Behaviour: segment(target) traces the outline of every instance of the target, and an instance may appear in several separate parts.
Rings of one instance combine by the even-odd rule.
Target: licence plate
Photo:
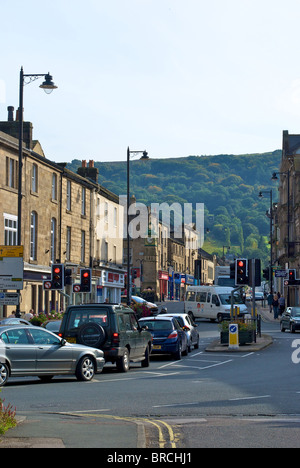
[[[161,345],[153,345],[153,349],[158,350],[162,349],[161,348]]]
[[[75,343],[76,345],[76,337],[69,337],[65,339],[67,340],[67,342],[71,343]]]

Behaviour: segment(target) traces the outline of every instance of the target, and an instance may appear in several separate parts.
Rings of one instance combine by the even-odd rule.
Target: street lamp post
[[[288,169],[287,171],[281,172],[274,172],[272,175],[272,179],[270,180],[278,180],[277,174],[284,175],[288,176],[287,177],[287,262],[289,266],[290,242],[290,170]]]
[[[133,154],[137,154],[142,153],[143,155],[141,159],[149,159],[148,154],[145,150],[143,151],[130,151],[129,146],[127,149],[127,303],[129,306],[131,302],[131,298],[130,265],[130,242],[129,223],[129,219],[130,197],[130,155]]]
[[[17,242],[19,246],[22,245],[22,238],[21,234],[22,224],[22,179],[23,157],[23,97],[24,85],[32,82],[41,77],[45,77],[45,81],[39,86],[48,94],[58,87],[53,83],[51,74],[24,74],[22,66],[20,72],[19,93],[19,110],[18,114],[19,124],[19,132],[18,155],[18,205],[17,236]],[[16,315],[20,317],[20,305],[18,305]]]
[[[259,198],[263,198],[263,193],[265,193],[269,194],[270,198],[270,260],[269,271],[270,289],[271,295],[273,292],[273,272],[272,268],[273,256],[273,234],[272,230],[273,214],[273,207],[272,194],[272,190],[268,191],[259,191]]]

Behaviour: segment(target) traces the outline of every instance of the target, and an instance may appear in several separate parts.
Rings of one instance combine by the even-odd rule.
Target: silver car
[[[104,362],[104,353],[100,350],[82,345],[72,344],[54,334],[40,327],[9,325],[0,326],[0,387],[5,385],[10,377],[38,376],[42,381],[48,381],[55,375],[75,375],[79,381],[89,381],[94,377],[95,373],[99,373],[103,370]]]

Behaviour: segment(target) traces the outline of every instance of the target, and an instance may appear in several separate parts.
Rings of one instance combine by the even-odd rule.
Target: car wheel
[[[192,342],[190,341],[188,345],[188,349],[187,347],[188,350],[188,352],[189,354],[192,350]]]
[[[281,332],[285,332],[286,329],[285,328],[283,325],[282,321],[280,325]]]
[[[7,383],[9,375],[9,370],[8,366],[4,363],[0,363],[0,387],[4,386]]]
[[[93,322],[89,322],[81,326],[78,332],[78,343],[91,347],[98,348],[104,343],[106,338],[106,334],[103,328],[98,324]]]
[[[92,380],[95,374],[95,366],[93,361],[90,356],[85,356],[80,359],[80,360],[77,366],[75,374],[77,379],[80,381],[88,381]]]
[[[194,346],[194,349],[199,349],[199,342],[200,338],[198,334],[197,341]]]
[[[292,324],[290,324],[290,331],[291,333],[295,333],[295,326]]]
[[[149,367],[150,363],[150,359],[149,346],[147,346],[145,353],[145,359],[141,361],[142,368],[143,367]]]
[[[124,352],[123,356],[116,361],[116,366],[119,372],[126,372],[129,370],[130,364],[129,352],[127,348]]]
[[[217,316],[217,320],[220,324],[223,320],[223,314],[221,313],[220,312]]]
[[[174,354],[174,359],[177,360],[181,360],[182,354],[182,347],[181,343],[178,344],[178,348],[177,350]]]

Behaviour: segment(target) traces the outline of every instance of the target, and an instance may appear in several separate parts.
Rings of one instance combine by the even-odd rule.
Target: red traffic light
[[[82,276],[84,277],[82,278],[88,278],[89,276],[89,272],[84,272]]]
[[[57,274],[61,273],[61,268],[59,267],[55,267],[53,271],[56,275]]]
[[[241,267],[245,266],[244,265],[244,261],[240,260],[238,262],[238,266]]]

